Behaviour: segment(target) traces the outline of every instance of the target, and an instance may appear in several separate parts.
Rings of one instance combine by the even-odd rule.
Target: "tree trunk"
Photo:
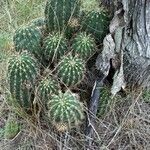
[[[119,0],[115,1],[109,0],[103,0],[101,3],[111,8],[108,10],[112,11],[116,10],[113,18],[110,24],[109,29],[110,33],[104,38],[102,52],[98,56],[96,61],[96,65],[97,69],[105,78],[114,72],[112,77],[113,81],[111,89],[111,93],[114,95],[119,91],[127,87],[131,88],[136,91],[140,87],[145,87],[149,86],[150,80],[150,0]],[[100,96],[100,92],[99,88],[103,85],[103,80],[100,79],[100,81],[96,81],[96,87],[92,88],[94,89],[92,93],[89,109],[93,114],[96,114],[98,103],[101,99]],[[86,134],[89,138],[87,138],[87,145],[92,146],[90,138],[92,137],[93,131],[91,124],[94,125],[94,121],[90,115],[88,118]]]
[[[98,70],[102,71],[106,76],[111,71],[110,68],[115,68],[115,73],[113,76],[113,84],[111,90],[112,94],[116,94],[121,88],[130,87],[135,89],[139,87],[144,87],[149,86],[150,80],[150,0],[121,0],[122,6],[119,10],[115,12],[114,18],[112,20],[109,28],[111,32],[105,38],[103,42],[103,48],[102,53],[100,53],[97,59],[96,65]]]

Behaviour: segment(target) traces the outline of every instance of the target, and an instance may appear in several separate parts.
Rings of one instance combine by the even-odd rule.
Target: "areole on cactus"
[[[64,92],[66,93],[59,92],[59,94],[57,95],[52,95],[52,96],[48,103],[48,115],[52,124],[60,131],[62,131],[70,129],[73,127],[77,126],[82,120],[84,117],[83,105],[82,104],[72,92],[68,91]]]
[[[21,53],[23,54],[19,54],[16,56],[14,56],[9,60],[8,65],[8,79],[10,92],[14,100],[18,102],[20,106],[27,108],[29,108],[31,104],[30,98],[31,94],[31,89],[34,89],[34,81],[38,73],[38,69],[36,60],[32,57],[29,55],[25,53]]]
[[[64,56],[64,57],[60,62],[58,66],[57,71],[58,78],[60,78],[60,79],[65,85],[71,87],[69,86],[74,86],[82,81],[83,77],[84,77],[85,69],[85,65],[83,60],[76,55],[77,56],[73,56],[70,54],[66,56]]]

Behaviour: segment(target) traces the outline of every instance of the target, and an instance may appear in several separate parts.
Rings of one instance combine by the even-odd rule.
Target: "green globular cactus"
[[[86,32],[81,33],[77,34],[77,35],[73,41],[72,48],[76,55],[77,53],[79,56],[80,57],[84,59],[90,58],[89,57],[93,54],[94,54],[96,47],[95,41],[94,40],[91,36],[91,35],[86,34]]]
[[[45,12],[46,27],[48,31],[48,32],[55,31],[60,31],[60,32],[65,30],[68,25],[68,24],[72,18],[77,18],[79,14],[80,7],[79,0],[48,0],[46,5]]]
[[[83,61],[77,56],[73,57],[72,55],[68,55],[63,58],[59,64],[58,68],[57,69],[57,74],[60,79],[65,85],[71,87],[69,86],[73,86],[79,83],[80,83],[84,76],[85,66]]]
[[[50,77],[47,77],[42,80],[41,81],[39,84],[38,88],[37,92],[38,90],[38,94],[41,99],[46,102],[47,102],[47,101],[51,96],[53,94],[58,94],[58,90],[60,89],[59,84],[56,80],[49,76]]]
[[[100,8],[97,10],[93,10],[87,13],[87,15],[85,17],[84,21],[82,22],[82,26],[83,30],[94,35],[94,36],[97,41],[101,41],[102,43],[103,38],[104,38],[108,31],[109,21],[109,17],[107,13],[104,9]]]
[[[14,98],[14,103],[17,102],[21,107],[25,108],[29,108],[31,104],[30,98],[31,94],[31,89],[35,88],[34,87],[34,82],[38,72],[37,65],[37,64],[36,60],[29,55],[25,53],[23,53],[17,56],[14,56],[9,60],[8,65],[8,77],[10,93],[11,93],[13,100]]]
[[[4,132],[4,137],[7,139],[12,139],[16,136],[20,129],[20,126],[17,121],[16,118],[12,117],[9,117],[7,121],[6,122]]]
[[[35,26],[24,26],[26,27],[22,27],[17,30],[16,30],[15,34],[13,38],[13,43],[14,41],[15,48],[17,52],[21,52],[25,50],[29,51],[29,52],[40,56],[41,47],[40,43],[41,41],[42,35],[39,29],[34,27]]]
[[[52,124],[60,131],[62,131],[70,129],[73,127],[77,126],[81,122],[84,117],[83,104],[78,100],[78,96],[74,94],[69,91],[64,92],[66,93],[59,92],[59,94],[57,95],[52,95],[52,96],[48,103],[48,115],[50,119]]]
[[[105,115],[109,110],[111,99],[111,95],[110,90],[106,87],[102,87],[104,88],[100,89],[100,97],[98,109],[97,116],[100,117],[104,117]]]
[[[54,34],[51,34],[45,39],[43,47],[44,58],[48,60],[52,60],[52,62],[55,61],[53,62],[57,61],[56,62],[68,51],[67,42],[67,41],[62,34],[56,33],[52,33]]]

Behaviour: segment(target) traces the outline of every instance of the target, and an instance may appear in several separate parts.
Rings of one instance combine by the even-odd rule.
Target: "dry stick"
[[[92,136],[95,130],[94,129],[95,123],[95,119],[91,116],[96,115],[98,107],[98,106],[100,99],[100,90],[103,86],[103,82],[106,77],[104,74],[103,76],[99,78],[96,80],[92,91],[91,98],[89,106],[89,110],[87,114],[86,130],[85,132],[86,138],[86,143],[85,145],[87,146],[86,149],[90,148],[92,145],[92,137],[94,136]]]

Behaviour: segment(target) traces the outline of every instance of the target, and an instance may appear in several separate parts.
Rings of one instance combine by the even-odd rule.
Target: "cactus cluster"
[[[86,75],[86,63],[97,50],[97,41],[100,41],[106,33],[108,22],[108,17],[106,12],[102,9],[89,8],[81,5],[80,0],[47,0],[45,11],[45,16],[33,20],[28,24],[16,30],[13,39],[15,49],[17,54],[10,59],[8,63],[8,77],[10,93],[14,100],[23,108],[31,108],[34,100],[37,96],[44,105],[46,104],[47,113],[51,123],[59,130],[67,130],[77,125],[81,122],[84,115],[83,110],[83,106],[79,100],[79,96],[74,96],[73,91],[77,89]],[[51,72],[44,74],[46,67]],[[99,7],[94,4],[89,7]]]
[[[63,131],[61,130],[66,130],[70,128],[75,125],[77,125],[81,122],[84,117],[83,112],[83,108],[82,104],[77,98],[77,96],[73,95],[71,92],[67,91],[65,93],[59,92],[59,94],[57,95],[52,95],[52,99],[49,101],[48,105],[49,111],[48,109],[48,114],[52,122],[57,129]]]

